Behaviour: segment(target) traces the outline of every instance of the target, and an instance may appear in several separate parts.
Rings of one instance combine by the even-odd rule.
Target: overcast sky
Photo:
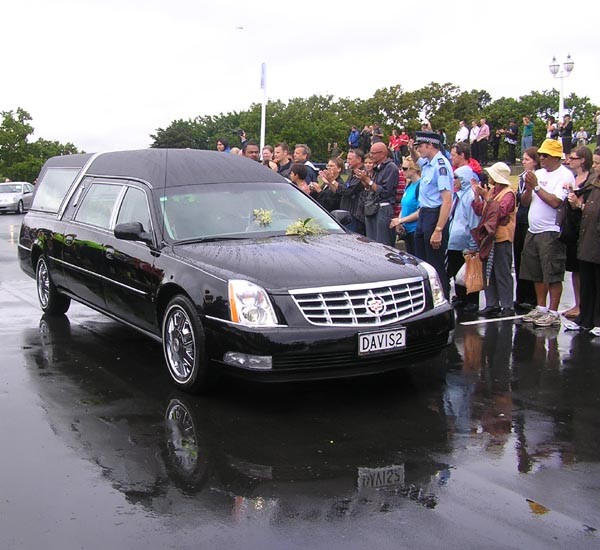
[[[572,3],[561,1],[424,1],[350,2],[305,0],[300,2],[165,0],[0,0],[0,14],[3,22],[0,110],[14,110],[20,106],[32,114],[35,137],[72,143],[87,151],[148,147],[155,129],[167,127],[173,120],[247,109],[252,102],[261,102],[260,62],[267,62],[267,96],[273,100],[327,94],[338,97],[369,98],[376,89],[401,84],[408,92],[432,82],[457,84],[462,90],[485,89],[496,99],[503,96],[517,97],[533,90],[559,89],[560,80],[553,80],[548,68],[553,54],[561,63],[570,52],[576,65],[570,77],[563,80],[565,95],[573,92],[600,105],[600,2],[594,0]]]

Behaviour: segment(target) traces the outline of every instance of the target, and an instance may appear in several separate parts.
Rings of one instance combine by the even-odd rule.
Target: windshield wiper
[[[250,239],[250,237],[244,236],[233,237],[227,236],[208,236],[206,237],[200,237],[181,240],[175,242],[174,245],[181,245],[198,243],[211,242],[223,241],[246,240]]]

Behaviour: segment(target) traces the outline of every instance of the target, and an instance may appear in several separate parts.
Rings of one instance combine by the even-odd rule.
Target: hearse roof
[[[155,188],[168,187],[202,183],[286,182],[284,178],[272,170],[258,162],[239,156],[221,152],[186,149],[146,149],[138,150],[100,153],[92,162],[86,172],[89,175],[136,178],[147,181]]]

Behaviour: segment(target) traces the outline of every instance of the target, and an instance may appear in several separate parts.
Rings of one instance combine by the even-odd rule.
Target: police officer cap
[[[424,131],[418,131],[415,133],[416,137],[414,143],[415,144],[425,143],[429,143],[434,144],[441,148],[442,144],[442,137],[438,134],[434,132]]]

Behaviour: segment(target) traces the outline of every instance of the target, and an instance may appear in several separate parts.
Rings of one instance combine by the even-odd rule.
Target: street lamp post
[[[560,64],[556,61],[556,57],[554,55],[551,63],[549,66],[549,70],[555,79],[560,79],[559,102],[558,118],[561,120],[564,114],[564,103],[563,80],[568,77],[569,77],[574,67],[574,63],[571,58],[570,53],[563,64],[563,68],[561,70]]]

